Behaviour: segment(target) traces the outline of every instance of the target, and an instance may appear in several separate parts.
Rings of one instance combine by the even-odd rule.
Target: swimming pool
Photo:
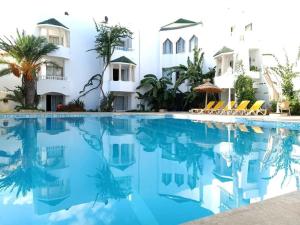
[[[0,225],[33,225],[48,224],[63,225],[136,224],[150,225],[162,224],[166,225],[179,224],[211,215],[297,190],[300,186],[300,132],[295,125],[292,129],[273,127],[269,123],[251,124],[247,126],[243,124],[228,124],[208,122],[202,122],[159,116],[106,116],[42,117],[20,118],[0,118]]]

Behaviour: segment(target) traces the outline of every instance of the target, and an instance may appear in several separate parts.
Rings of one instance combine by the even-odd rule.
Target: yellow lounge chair
[[[229,110],[232,115],[243,114],[243,113],[247,108],[247,107],[250,102],[249,100],[245,100],[241,102],[236,108],[237,109]]]
[[[247,115],[260,115],[258,114],[266,115],[267,111],[265,109],[261,109],[262,105],[266,102],[262,100],[258,100],[260,101],[256,101],[249,110],[245,110],[245,112],[243,112]]]
[[[210,101],[206,106],[205,108],[201,109],[196,109],[198,108],[192,109],[188,112],[195,113],[201,113],[207,110],[210,110],[213,106],[215,103],[215,101]]]
[[[204,112],[206,112],[210,114],[211,114],[219,110],[223,107],[224,103],[224,101],[219,101],[213,108],[209,110],[205,110]]]
[[[222,109],[217,111],[216,113],[222,114],[226,114],[233,109],[234,105],[235,105],[235,101],[230,101],[232,102],[228,102],[228,104]]]

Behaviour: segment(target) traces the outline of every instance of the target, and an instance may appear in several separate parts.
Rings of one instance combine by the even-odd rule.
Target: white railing
[[[115,48],[116,50],[129,51],[133,51],[133,49],[131,48],[119,46],[116,46]]]
[[[66,77],[65,76],[51,75],[41,75],[40,74],[39,79],[44,80],[66,80]]]

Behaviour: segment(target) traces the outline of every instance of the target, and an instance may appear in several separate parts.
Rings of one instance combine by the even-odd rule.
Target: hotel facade
[[[201,48],[205,53],[204,70],[215,67],[216,71],[215,78],[215,84],[223,89],[220,98],[226,101],[235,98],[234,89],[234,82],[239,74],[238,66],[242,65],[244,72],[253,79],[257,98],[266,100],[267,103],[281,95],[280,78],[269,71],[270,59],[269,53],[263,50],[258,34],[255,30],[255,24],[245,20],[229,25],[226,38],[224,38],[223,45],[217,45],[211,48],[210,38],[203,22],[196,22],[185,19],[179,19],[157,29],[157,34],[153,35],[153,40],[149,38],[139,30],[128,27],[133,33],[133,39],[122,39],[122,44],[116,48],[111,62],[104,75],[103,89],[105,93],[112,92],[115,97],[114,104],[114,111],[125,111],[139,108],[139,101],[136,97],[136,89],[144,75],[151,73],[159,76],[170,76],[173,82],[178,78],[178,74],[167,75],[166,70],[171,67],[186,63],[188,57],[193,57],[193,48]],[[40,97],[39,108],[48,111],[56,111],[56,106],[61,103],[65,104],[77,98],[84,85],[92,75],[99,73],[102,69],[101,59],[97,58],[96,52],[86,50],[93,48],[95,32],[92,22],[74,20],[66,15],[58,19],[54,18],[32,22],[32,28],[24,31],[44,37],[50,42],[56,44],[59,48],[54,52],[46,56],[45,60],[56,63],[43,65],[38,75],[37,88],[37,93]],[[20,80],[12,75],[0,77],[0,99],[5,99],[9,89],[13,89],[20,84]],[[82,98],[88,110],[98,109],[101,97],[99,90],[95,90],[88,95]],[[10,111],[14,109],[15,103],[10,101],[6,102],[0,100],[0,112]],[[186,82],[179,88],[184,92],[190,89]]]

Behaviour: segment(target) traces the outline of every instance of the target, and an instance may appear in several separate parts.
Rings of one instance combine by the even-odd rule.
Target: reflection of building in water
[[[4,176],[6,174],[10,171],[12,171],[20,164],[19,157],[21,153],[22,144],[21,140],[16,138],[12,138],[13,132],[14,127],[17,127],[20,123],[20,121],[16,119],[5,119],[0,121],[0,144],[1,142],[0,151],[0,177]]]
[[[65,146],[59,145],[61,146],[55,146],[41,147],[38,152],[38,161],[41,166],[48,169],[61,169],[66,167],[65,159],[64,154],[65,156]]]
[[[266,193],[266,189],[268,182],[265,178],[269,175],[269,170],[262,170],[261,164],[267,147],[266,143],[262,141],[269,134],[257,134],[255,141],[250,135],[243,137],[236,137],[234,133],[242,131],[233,131],[233,137],[229,137],[229,142],[222,142],[214,146],[214,157],[216,164],[214,171],[215,178],[213,182],[218,188],[219,198],[219,206],[220,211],[224,211],[230,209],[238,207],[263,199],[263,197]]]
[[[64,119],[58,118],[46,118],[44,119],[39,119],[40,132],[46,132],[46,133],[54,135],[59,133],[61,132],[65,132],[66,130],[66,122]]]
[[[43,185],[35,189],[35,195],[38,201],[42,202],[48,205],[53,206],[57,205],[70,196],[70,191],[71,193],[70,187],[70,183],[68,179],[60,179],[58,178],[53,181],[47,182],[43,187]]]

